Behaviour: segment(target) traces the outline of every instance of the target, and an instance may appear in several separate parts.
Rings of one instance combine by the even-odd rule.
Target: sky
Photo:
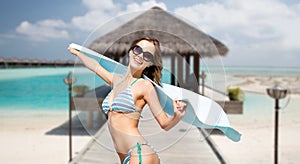
[[[170,13],[183,19],[198,29],[223,42],[229,49],[227,56],[222,58],[222,63],[226,66],[261,66],[284,67],[300,67],[300,1],[294,0],[185,0],[167,0],[163,1],[157,0],[75,0],[69,1],[53,0],[49,1],[41,0],[28,0],[24,1],[16,0],[2,0],[0,7],[0,57],[7,59],[12,58],[28,59],[65,60],[74,59],[74,57],[68,53],[67,48],[70,43],[74,43],[83,44],[93,31],[109,21],[126,14],[138,11],[144,11],[154,6],[158,6]]]

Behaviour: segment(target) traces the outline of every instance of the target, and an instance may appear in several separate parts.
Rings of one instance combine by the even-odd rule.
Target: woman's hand
[[[110,72],[109,72],[100,65],[98,61],[97,61],[93,58],[89,57],[85,54],[71,47],[68,47],[69,52],[71,53],[80,59],[85,66],[89,69],[94,72],[107,83],[110,85],[112,85],[113,74]]]
[[[78,56],[79,52],[80,51],[75,50],[77,49],[71,48],[70,47],[68,48],[71,53],[76,56]]]
[[[188,104],[181,100],[173,100],[174,111],[174,115],[176,118],[181,120],[183,117],[185,113],[187,105]]]

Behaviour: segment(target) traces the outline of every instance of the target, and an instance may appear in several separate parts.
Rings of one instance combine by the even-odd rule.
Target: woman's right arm
[[[172,116],[168,116],[164,111],[161,105],[160,104],[157,93],[154,87],[150,81],[146,81],[145,79],[144,87],[143,92],[144,90],[144,98],[150,108],[152,113],[157,121],[161,127],[163,129],[167,131],[174,127],[183,117],[185,114],[185,112],[187,105],[185,102],[178,100],[173,100],[173,107],[174,115]]]
[[[69,51],[80,59],[87,68],[94,72],[100,77],[107,83],[112,86],[113,73],[110,72],[105,69],[94,59],[87,56],[82,53],[81,53],[73,48],[69,48]]]

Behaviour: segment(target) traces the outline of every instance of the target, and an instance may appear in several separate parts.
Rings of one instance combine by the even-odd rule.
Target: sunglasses
[[[147,62],[149,62],[153,61],[153,55],[149,52],[144,52],[142,48],[140,46],[136,45],[131,49],[133,53],[133,54],[138,55],[143,54],[143,60]]]

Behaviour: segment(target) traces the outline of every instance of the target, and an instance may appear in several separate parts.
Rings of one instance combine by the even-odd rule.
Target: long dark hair
[[[156,84],[161,85],[160,82],[161,76],[162,78],[162,74],[161,72],[163,67],[162,64],[162,59],[160,45],[159,41],[157,39],[149,37],[145,37],[138,39],[132,42],[132,43],[128,52],[130,51],[132,47],[133,47],[139,42],[143,40],[146,40],[152,43],[155,47],[154,60],[152,61],[153,63],[154,64],[148,67],[143,70],[143,74],[145,75],[156,83]]]

